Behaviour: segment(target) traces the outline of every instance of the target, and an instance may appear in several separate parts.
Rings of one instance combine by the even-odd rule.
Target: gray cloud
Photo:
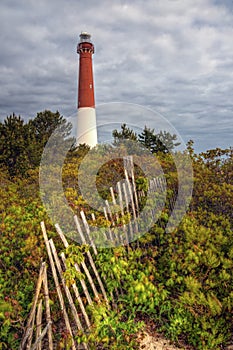
[[[219,146],[224,147],[232,146],[233,119],[232,115],[233,107],[232,95],[233,87],[233,14],[231,1],[197,0],[184,0],[133,1],[114,0],[110,3],[106,0],[97,1],[53,0],[29,1],[3,0],[0,5],[0,33],[1,43],[0,66],[0,115],[2,119],[13,112],[20,114],[25,118],[34,117],[36,113],[44,109],[58,110],[65,116],[73,115],[77,104],[77,81],[78,59],[76,48],[79,33],[83,30],[89,31],[92,35],[96,50],[94,58],[96,104],[118,101],[140,104],[153,109],[164,115],[177,130],[185,140],[194,139],[198,151]],[[136,122],[157,128],[155,119],[146,117]],[[128,123],[135,122],[132,116],[126,115],[124,120]]]

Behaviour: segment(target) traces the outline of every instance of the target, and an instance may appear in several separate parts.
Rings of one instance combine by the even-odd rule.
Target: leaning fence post
[[[43,279],[44,271],[45,267],[45,263],[43,262],[40,269],[39,276],[37,281],[36,290],[32,306],[27,323],[25,330],[25,333],[22,341],[20,345],[20,349],[24,349],[24,345],[25,346],[28,339],[30,340],[31,336],[33,331],[34,321],[33,321],[35,317],[36,307],[39,295],[40,292]]]
[[[84,292],[88,302],[91,306],[92,303],[92,300],[87,287],[85,282],[84,279],[81,279],[80,282],[82,286]],[[57,231],[60,236],[65,247],[67,248],[69,245],[66,239],[66,238],[63,233],[58,224],[55,225]],[[75,263],[74,266],[77,271],[81,273],[81,271],[77,263]]]
[[[65,322],[66,327],[71,337],[72,343],[72,350],[76,350],[75,344],[68,316],[66,309],[65,304],[60,286],[54,262],[52,255],[45,226],[44,222],[41,222],[41,226],[45,243],[47,251],[49,257],[50,265],[51,267],[54,280],[58,296],[58,297]]]
[[[97,269],[95,265],[94,261],[91,254],[89,250],[87,252],[87,256],[91,265],[92,268],[94,272],[100,287],[103,294],[105,300],[108,302],[108,300],[106,292],[103,284]],[[74,216],[74,220],[78,231],[79,229],[80,231],[80,225],[77,216]],[[82,243],[85,244],[87,244],[83,236],[83,240],[84,239]]]
[[[51,324],[52,324],[51,320],[51,316],[49,298],[48,280],[47,275],[47,267],[45,264],[45,267],[43,279],[44,290],[45,302],[46,319],[48,326],[48,343],[49,349],[47,350],[53,350],[52,330],[52,328]]]
[[[97,250],[94,242],[92,238],[90,233],[90,229],[86,219],[85,213],[82,210],[80,213],[82,220],[83,223],[87,234],[89,239],[95,255],[97,255]]]
[[[40,301],[38,305],[36,319],[36,342],[39,338],[40,339],[42,326],[42,299],[40,299]],[[41,339],[40,341],[39,339],[37,346],[37,350],[41,350]]]
[[[74,284],[73,282],[72,287],[74,291],[75,296],[78,301],[80,308],[85,320],[88,327],[88,329],[91,325],[89,318],[87,314],[81,297],[79,293],[78,288],[75,282]],[[65,269],[67,269],[66,262],[65,254],[62,251],[61,256],[61,258],[64,265]]]

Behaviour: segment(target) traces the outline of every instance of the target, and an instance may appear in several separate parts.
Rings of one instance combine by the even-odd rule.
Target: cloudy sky
[[[90,32],[95,46],[94,65],[96,105],[121,101],[123,121],[141,126],[146,125],[157,128],[156,120],[151,114],[144,113],[141,117],[129,115],[123,107],[125,103],[142,105],[159,113],[173,126],[186,142],[192,138],[195,142],[197,151],[218,147],[232,147],[233,121],[233,6],[232,0],[113,0],[78,0],[2,0],[0,4],[0,36],[1,40],[0,63],[0,114],[1,120],[13,112],[21,115],[24,119],[33,118],[37,112],[47,109],[58,111],[66,117],[74,115],[77,103],[77,81],[78,59],[76,48],[81,30]],[[100,123],[112,121],[105,112],[101,114],[101,106],[98,116]]]

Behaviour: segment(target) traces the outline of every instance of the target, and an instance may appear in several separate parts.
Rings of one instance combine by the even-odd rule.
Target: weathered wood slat
[[[87,252],[87,256],[89,260],[91,266],[93,270],[99,284],[100,288],[105,300],[108,302],[107,294],[106,292],[100,276],[95,264],[95,263],[89,250]],[[79,229],[80,231],[80,224],[77,216],[74,216],[74,220],[78,231]],[[86,244],[86,242],[83,235],[83,244]]]
[[[93,302],[92,299],[89,293],[86,283],[84,279],[80,279],[80,282],[83,289],[85,295],[90,306]],[[68,247],[68,243],[63,233],[58,224],[55,225],[57,231],[59,234],[60,238],[61,238],[63,243],[65,247]],[[81,269],[79,267],[77,263],[75,263],[74,266],[76,270],[80,273],[81,273]]]
[[[133,229],[131,221],[131,216],[129,208],[129,201],[128,194],[126,186],[126,185],[125,181],[122,186],[123,187],[123,191],[126,205],[126,209],[128,214],[130,217],[128,225],[129,229],[128,242],[133,240]]]
[[[106,234],[106,239],[111,241],[112,243],[114,242],[113,237],[112,231],[111,227],[108,227],[108,238]],[[107,209],[106,207],[103,207],[104,214],[106,221],[109,221]]]
[[[45,267],[45,263],[43,262],[41,265],[39,275],[37,282],[36,289],[33,301],[32,306],[28,319],[27,324],[25,329],[25,333],[23,337],[22,341],[20,345],[20,350],[23,349],[21,350],[25,349],[25,346],[33,331],[33,324],[34,326],[33,318],[35,318],[36,307],[37,305],[39,294],[40,292],[43,279],[44,271]]]
[[[78,329],[82,331],[83,331],[83,329],[80,318],[79,319],[78,313],[75,306],[73,298],[70,292],[69,288],[66,284],[66,282],[63,276],[63,273],[59,258],[53,241],[54,240],[50,239],[49,242],[52,252],[55,262],[60,278],[62,282],[63,288],[64,290],[70,306],[73,316],[74,319]]]
[[[88,328],[92,325],[91,324],[88,316],[86,312],[85,307],[83,303],[82,299],[79,293],[78,288],[75,282],[74,284],[73,282],[72,286],[75,296],[79,304],[80,308],[81,311],[83,315]],[[61,256],[61,258],[65,267],[66,268],[67,268],[66,264],[66,260],[65,255],[62,251]]]
[[[42,299],[40,299],[37,310],[36,321],[36,341],[40,338],[42,330]],[[41,340],[39,340],[37,344],[36,350],[40,350],[42,349],[41,344]]]
[[[131,187],[131,183],[130,183],[127,171],[125,169],[125,174],[127,189],[129,194],[130,202],[132,208],[134,223],[134,229],[136,232],[137,234],[138,230],[138,226],[136,210],[134,200],[133,192]]]
[[[90,229],[84,212],[82,210],[80,213],[82,221],[84,225],[84,227],[86,231],[88,238],[90,242],[90,244],[92,247],[95,255],[97,255],[97,250],[94,242],[91,236]]]
[[[110,187],[110,192],[112,200],[113,206],[115,206],[116,208],[117,204],[115,196],[113,187]],[[113,211],[116,217],[116,221],[118,222],[119,221],[119,217],[118,212],[114,210],[115,211]]]
[[[64,278],[62,269],[54,243],[52,239],[49,240],[49,241],[56,265],[62,282],[63,288],[67,297],[76,325],[78,329],[82,331],[84,330],[80,319],[72,296],[68,286],[67,286]],[[83,347],[88,350],[89,348],[87,344],[85,343],[83,343]]]
[[[50,310],[49,295],[48,280],[47,275],[47,267],[45,264],[45,267],[43,279],[44,290],[45,304],[46,319],[48,327],[48,350],[53,350],[53,346],[52,331],[51,312]]]
[[[99,299],[99,297],[98,292],[96,288],[93,280],[86,265],[85,261],[84,259],[81,263],[81,265],[85,273],[93,291],[95,296],[95,298]],[[69,245],[64,235],[59,226],[57,228],[57,232],[59,232],[60,238],[62,235],[62,240],[65,247],[67,248]],[[78,270],[80,273],[81,271],[78,266]],[[76,265],[79,266],[76,263],[75,266],[76,270],[77,269]],[[90,294],[88,297],[89,298]]]
[[[118,193],[119,203],[121,211],[122,220],[123,228],[123,234],[120,238],[121,243],[124,245],[129,243],[127,231],[127,228],[125,224],[124,215],[124,211],[123,198],[122,191],[121,182],[118,182],[117,185],[117,189]]]
[[[30,350],[36,350],[37,346],[38,343],[42,341],[51,326],[52,322],[49,322],[46,326],[44,330],[42,332],[40,336],[36,341],[33,346],[32,346]]]
[[[72,350],[76,350],[75,344],[71,327],[66,309],[64,300],[60,286],[53,258],[49,243],[47,234],[44,222],[42,222],[41,225],[42,230],[45,243],[47,251],[49,258],[51,268],[56,288],[59,301],[62,313],[64,318],[65,324],[67,330],[70,335],[72,343]]]
[[[36,316],[36,312],[34,312],[31,325],[31,332],[29,333],[28,342],[26,346],[26,350],[30,350],[31,348],[31,346],[33,338],[33,333],[35,321]]]

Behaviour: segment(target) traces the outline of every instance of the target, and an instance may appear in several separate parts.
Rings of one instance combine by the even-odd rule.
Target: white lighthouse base
[[[77,145],[85,143],[91,147],[93,147],[97,145],[97,134],[96,117],[96,113],[95,108],[87,107],[82,107],[78,109],[77,120]]]

